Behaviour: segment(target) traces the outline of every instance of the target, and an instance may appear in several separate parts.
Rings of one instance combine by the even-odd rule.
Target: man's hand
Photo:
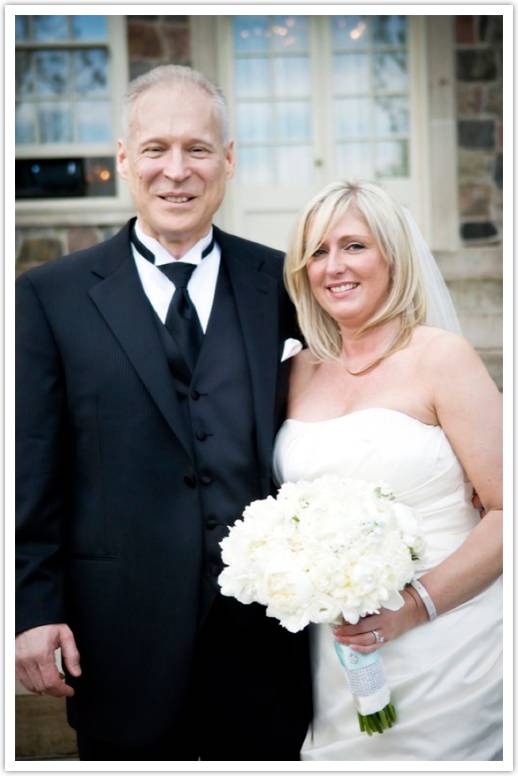
[[[59,673],[56,665],[54,653],[57,648],[61,647],[63,661],[70,674],[77,676],[81,675],[80,658],[72,631],[65,623],[40,626],[22,632],[16,638],[16,675],[27,690],[41,694],[47,694],[55,697],[70,696],[74,695],[74,689],[65,683],[63,675]]]

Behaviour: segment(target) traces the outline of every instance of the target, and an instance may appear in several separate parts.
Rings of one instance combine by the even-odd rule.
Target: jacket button
[[[206,525],[207,529],[211,530],[215,529],[218,525],[218,523],[216,519],[212,516],[211,516],[207,518]]]
[[[207,438],[208,434],[206,432],[199,430],[201,431],[197,431],[195,435],[197,440],[202,441],[203,441]]]
[[[200,394],[197,390],[193,389],[190,395],[192,400],[196,401],[200,398]]]
[[[188,474],[184,476],[184,483],[190,488],[195,488],[196,486],[196,476],[193,474]]]
[[[212,477],[206,474],[204,474],[200,476],[200,480],[202,484],[206,486],[210,485],[213,481]]]

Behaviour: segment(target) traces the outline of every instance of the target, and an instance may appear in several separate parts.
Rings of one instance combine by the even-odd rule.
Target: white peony
[[[236,598],[243,603],[257,602],[267,606],[267,616],[276,617],[284,627],[296,633],[310,623],[335,622],[341,616],[354,624],[362,616],[378,611],[382,606],[396,610],[404,602],[399,592],[414,575],[415,555],[424,548],[416,514],[407,506],[396,501],[389,487],[384,483],[373,483],[327,475],[316,480],[283,484],[276,497],[252,502],[221,543],[223,561],[226,566],[219,578],[222,593]]]

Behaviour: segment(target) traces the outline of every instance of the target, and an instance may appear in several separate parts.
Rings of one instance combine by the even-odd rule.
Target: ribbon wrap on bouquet
[[[371,734],[376,732],[380,733],[393,725],[396,720],[395,710],[390,701],[390,691],[386,681],[382,660],[378,651],[368,654],[359,653],[335,640],[334,644],[336,653],[345,671],[347,680],[358,714],[361,730]]]

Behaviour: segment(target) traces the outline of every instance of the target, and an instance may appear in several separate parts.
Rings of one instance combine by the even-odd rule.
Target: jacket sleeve
[[[16,633],[40,625],[64,621],[63,558],[64,524],[69,479],[67,475],[66,408],[64,375],[56,343],[43,308],[32,282],[26,275],[17,280],[16,299]]]

